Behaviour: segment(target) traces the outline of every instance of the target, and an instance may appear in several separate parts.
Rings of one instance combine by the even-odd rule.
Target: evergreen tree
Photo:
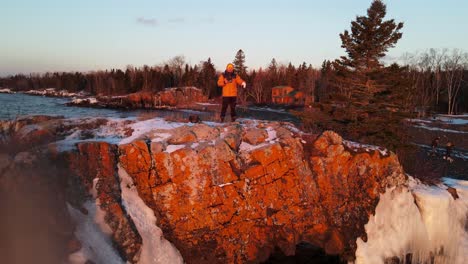
[[[389,48],[394,47],[397,42],[402,36],[401,30],[404,23],[397,23],[392,19],[388,20],[384,20],[386,13],[386,5],[380,0],[374,0],[367,12],[367,16],[357,16],[355,21],[351,21],[351,32],[345,30],[340,36],[342,43],[342,47],[346,50],[347,56],[343,56],[332,64],[337,72],[336,86],[340,92],[348,98],[353,97],[365,104],[371,99],[374,93],[379,92],[386,87],[385,83],[380,73],[384,71],[384,66],[380,61],[385,55]]]
[[[208,58],[207,61],[202,62],[201,70],[199,76],[199,83],[202,89],[204,94],[209,96],[209,98],[212,98],[220,95],[221,90],[217,89],[216,76],[216,71],[214,65],[211,60],[211,58]]]
[[[275,58],[274,57],[271,61],[269,66],[268,67],[269,71],[274,72],[276,74],[278,66],[278,65]]]
[[[235,57],[234,62],[233,62],[235,70],[242,78],[246,78],[247,73],[246,72],[247,68],[245,65],[245,55],[241,48],[236,54]]]
[[[405,142],[405,130],[401,128],[401,120],[405,117],[401,110],[402,93],[404,93],[408,84],[403,78],[405,69],[394,64],[386,68],[380,61],[388,50],[394,46],[402,36],[401,30],[404,23],[396,23],[393,19],[384,20],[386,13],[386,5],[380,0],[374,0],[368,10],[366,16],[357,16],[355,21],[351,21],[351,31],[345,30],[340,36],[342,43],[347,55],[340,58],[331,63],[325,61],[322,66],[322,76],[320,84],[319,95],[321,103],[320,107],[325,115],[322,121],[328,125],[327,129],[333,129],[350,139],[362,142],[385,146],[394,150],[402,146]],[[328,122],[329,118],[334,122]]]

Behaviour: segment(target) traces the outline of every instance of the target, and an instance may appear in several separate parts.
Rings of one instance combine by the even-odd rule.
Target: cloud
[[[214,24],[214,22],[215,22],[213,17],[209,17],[205,18],[199,19],[199,22],[205,24],[205,23],[208,24]]]
[[[137,21],[137,23],[147,26],[151,26],[154,27],[158,25],[158,23],[156,19],[152,18],[138,17],[136,21]]]
[[[182,17],[175,17],[164,20],[161,22],[154,18],[148,18],[140,16],[136,20],[137,23],[142,25],[154,27],[164,25],[173,25],[177,24],[181,25],[200,24],[213,24],[214,22],[214,18],[212,17],[201,18],[195,19],[189,19]]]
[[[183,18],[178,17],[180,18],[174,18],[168,19],[168,22],[171,23],[184,23],[186,20]]]

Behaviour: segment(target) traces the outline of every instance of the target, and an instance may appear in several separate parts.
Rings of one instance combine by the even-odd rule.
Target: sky
[[[54,0],[0,0],[0,76],[22,73],[43,73],[49,71],[87,71],[113,69],[125,69],[129,64],[137,67],[159,65],[176,56],[184,56],[188,64],[197,64],[210,57],[218,70],[223,69],[227,63],[231,62],[239,49],[244,50],[247,66],[252,69],[267,66],[273,58],[282,63],[292,63],[299,66],[303,61],[318,68],[325,59],[333,60],[345,54],[339,36],[358,15],[364,15],[372,0],[244,0],[220,1],[204,0],[192,1],[172,0],[168,1],[152,0],[82,0],[78,1]],[[396,60],[407,52],[414,53],[433,48],[457,48],[467,51],[468,43],[468,0],[386,0],[387,18],[404,23],[402,39],[388,52],[387,61]]]

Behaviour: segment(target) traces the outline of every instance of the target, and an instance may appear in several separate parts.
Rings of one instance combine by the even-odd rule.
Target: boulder
[[[264,129],[250,128],[246,130],[243,135],[242,140],[252,145],[257,145],[264,142],[268,136],[267,132]]]

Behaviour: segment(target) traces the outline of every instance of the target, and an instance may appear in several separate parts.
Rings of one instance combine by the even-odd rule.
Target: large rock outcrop
[[[76,145],[76,149],[59,152],[53,144],[48,146],[55,159],[64,160],[71,172],[69,176],[73,181],[77,199],[68,198],[73,205],[79,208],[81,199],[92,199],[89,193],[93,187],[93,181],[98,177],[98,183],[95,187],[101,208],[106,214],[105,219],[112,230],[112,238],[123,258],[136,263],[141,245],[141,238],[121,202],[121,192],[117,170],[118,162],[131,177],[141,198],[154,212],[166,239],[173,243],[187,263],[256,263],[266,260],[275,250],[287,255],[294,255],[297,243],[304,242],[322,248],[329,254],[338,254],[348,259],[353,259],[357,237],[365,237],[364,226],[375,209],[380,194],[388,187],[404,184],[405,176],[394,153],[383,155],[377,150],[368,151],[352,149],[335,132],[327,131],[320,135],[304,135],[288,123],[245,121],[226,125],[180,125],[176,128],[152,128],[125,144],[117,145],[104,142],[81,142]],[[130,123],[130,127],[118,129],[125,135],[132,131]],[[88,129],[95,130],[95,123]],[[67,129],[76,133],[68,124]],[[61,134],[67,136],[61,128]]]
[[[78,99],[68,103],[71,105],[76,105],[95,106],[117,108],[140,109],[138,108],[149,109],[156,109],[172,107],[185,108],[185,107],[194,106],[194,102],[204,102],[208,101],[207,96],[203,95],[202,90],[195,87],[179,87],[175,88],[167,88],[158,92],[150,92],[148,91],[138,92],[121,96],[101,96],[85,99]]]
[[[278,122],[247,128],[241,125],[235,125],[222,128],[220,137],[210,141],[204,141],[194,137],[186,137],[186,141],[177,141],[179,147],[174,151],[166,151],[174,148],[163,143],[140,140],[119,147],[120,162],[137,184],[140,195],[155,212],[167,239],[173,242],[188,263],[245,263],[263,261],[277,248],[287,255],[294,254],[296,243],[307,242],[324,249],[328,253],[353,255],[356,237],[365,235],[364,226],[378,201],[379,195],[385,188],[403,183],[405,178],[395,155],[384,157],[377,151],[370,153],[365,152],[356,154],[345,149],[340,136],[332,132],[326,132],[312,142],[307,142],[287,129],[281,127]],[[259,130],[255,137],[252,130]],[[264,138],[269,130],[269,138]]]

